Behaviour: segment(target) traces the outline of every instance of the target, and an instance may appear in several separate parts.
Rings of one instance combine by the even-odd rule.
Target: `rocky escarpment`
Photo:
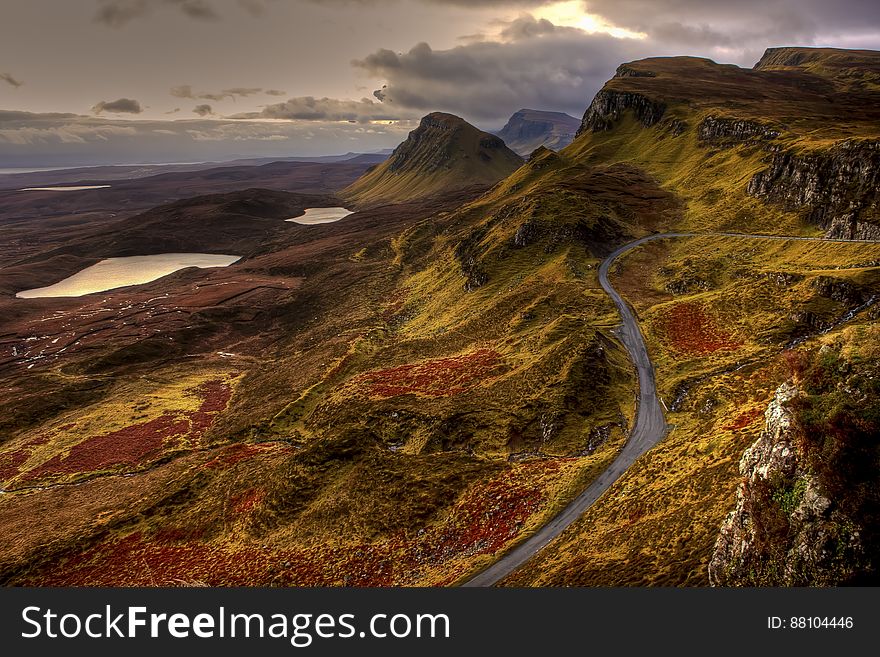
[[[580,121],[574,117],[558,112],[527,109],[521,109],[513,114],[498,135],[508,147],[523,156],[527,155],[540,147],[545,147],[558,150],[571,143],[580,125]]]
[[[842,239],[880,239],[880,140],[845,140],[826,151],[801,154],[785,151],[774,154],[767,169],[756,174],[748,184],[747,192],[751,195],[781,204],[787,209],[804,211],[807,219],[824,229],[827,237]]]
[[[705,118],[698,126],[698,137],[700,141],[711,145],[728,146],[759,143],[774,139],[779,136],[780,132],[761,123],[749,120],[716,116],[712,115]]]
[[[577,135],[587,132],[599,132],[611,129],[625,110],[632,110],[636,117],[646,128],[658,123],[666,110],[666,104],[638,93],[617,91],[604,89],[597,93],[584,116]]]
[[[743,479],[737,491],[735,507],[723,523],[709,566],[710,584],[718,586],[825,586],[869,582],[876,577],[876,531],[874,527],[877,441],[859,409],[846,409],[847,401],[857,397],[861,409],[874,407],[877,395],[871,384],[829,345],[814,354],[816,364],[802,376],[803,384],[784,383],[766,409],[764,430],[743,455],[738,468]]]

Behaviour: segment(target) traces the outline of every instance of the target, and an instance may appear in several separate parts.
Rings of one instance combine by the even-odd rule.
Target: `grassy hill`
[[[588,107],[577,140],[558,153],[540,148],[525,164],[494,138],[449,115],[431,114],[393,156],[345,191],[345,199],[365,209],[338,223],[317,227],[285,225],[250,247],[250,258],[217,273],[185,272],[150,286],[81,300],[42,301],[10,311],[0,381],[8,387],[6,433],[0,446],[0,523],[8,539],[0,552],[0,578],[14,584],[449,585],[483,567],[554,514],[611,462],[631,427],[636,389],[632,368],[614,333],[618,314],[596,280],[599,263],[615,246],[646,234],[677,229],[809,235],[869,235],[877,223],[874,157],[880,104],[869,79],[876,53],[792,49],[771,52],[754,71],[692,58],[655,58],[623,65]],[[706,235],[649,243],[623,257],[611,278],[639,315],[674,431],[621,478],[579,522],[506,583],[520,584],[703,584],[720,526],[735,503],[739,458],[760,433],[762,412],[799,357],[828,345],[870,374],[875,334],[880,258],[877,245],[754,240]],[[208,216],[235,237],[286,213],[291,199],[278,198],[257,213],[249,196],[245,205],[209,198],[178,206],[188,226]],[[833,408],[811,415],[810,426],[830,426]],[[845,378],[855,389],[873,392],[866,380]]]
[[[508,175],[522,164],[522,158],[506,147],[500,138],[479,130],[462,119],[450,114],[436,112],[423,117],[418,128],[411,132],[407,139],[397,147],[387,160],[362,176],[343,191],[342,197],[362,206],[404,201],[469,187],[491,186]]]

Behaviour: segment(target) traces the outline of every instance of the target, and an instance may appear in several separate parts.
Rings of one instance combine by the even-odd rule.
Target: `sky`
[[[428,111],[450,111],[485,129],[497,129],[520,107],[561,111],[580,117],[595,94],[620,63],[649,56],[692,55],[751,67],[767,47],[789,45],[880,49],[880,3],[872,0],[477,0],[0,0],[0,167],[221,160],[238,157],[311,155],[365,152],[396,146]]]

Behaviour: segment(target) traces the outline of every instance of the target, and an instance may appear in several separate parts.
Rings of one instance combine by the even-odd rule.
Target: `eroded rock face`
[[[778,152],[772,156],[768,169],[757,173],[748,184],[747,193],[777,203],[791,210],[806,210],[808,219],[826,230],[826,237],[841,239],[880,239],[880,140],[846,140],[823,152],[796,154],[790,151]]]
[[[588,131],[597,132],[611,129],[622,113],[628,109],[632,109],[636,117],[645,127],[650,127],[660,121],[666,109],[665,104],[638,93],[613,91],[603,89],[597,93],[585,114],[577,135]]]
[[[795,436],[795,419],[787,404],[801,393],[792,384],[781,385],[765,412],[765,427],[757,441],[745,451],[739,465],[743,480],[737,491],[735,507],[724,521],[709,566],[709,579],[712,586],[800,586],[809,585],[830,586],[849,582],[865,562],[858,527],[851,518],[843,517],[816,477],[804,467],[804,459]]]
[[[714,145],[731,146],[742,144],[760,143],[778,137],[780,133],[776,130],[756,121],[714,116],[709,116],[698,125],[698,137],[702,142]]]

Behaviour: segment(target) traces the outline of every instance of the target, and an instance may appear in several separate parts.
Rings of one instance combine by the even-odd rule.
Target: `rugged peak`
[[[369,204],[401,201],[477,185],[492,185],[508,175],[522,164],[522,158],[507,147],[501,138],[480,130],[460,117],[446,113],[434,112],[422,118],[417,128],[396,148],[388,159],[344,190],[343,195],[356,202]]]
[[[524,108],[514,113],[498,134],[511,149],[523,156],[527,155],[539,147],[543,146],[557,150],[566,146],[573,140],[580,124],[579,120],[565,113]]]

